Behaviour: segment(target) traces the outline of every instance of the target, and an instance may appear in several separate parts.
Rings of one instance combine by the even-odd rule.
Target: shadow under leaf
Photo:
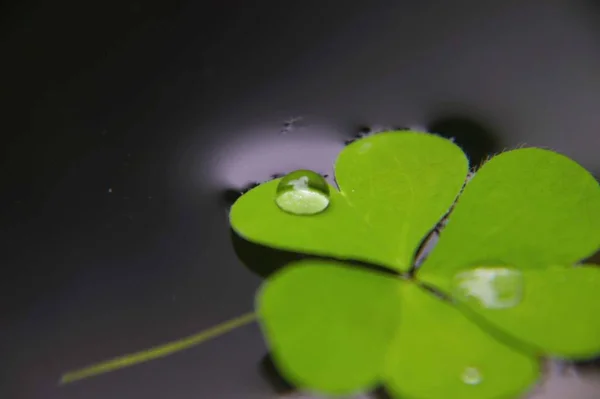
[[[453,140],[467,155],[470,161],[472,167],[480,165],[489,156],[499,151],[500,147],[498,135],[491,127],[473,118],[457,113],[450,113],[435,118],[428,126],[428,131]]]
[[[274,363],[271,354],[269,353],[264,355],[259,364],[259,371],[261,375],[270,385],[273,388],[274,392],[280,395],[287,395],[298,391],[297,387],[285,379],[279,372],[276,365]],[[377,399],[392,399],[391,395],[386,390],[383,386],[380,386],[371,392],[373,397]]]
[[[236,255],[240,260],[248,269],[264,278],[268,277],[275,272],[281,269],[286,265],[294,261],[301,260],[307,256],[301,254],[277,249],[250,242],[242,238],[232,229],[230,230],[231,241]]]
[[[259,364],[259,371],[261,375],[270,385],[276,393],[281,395],[293,393],[298,389],[295,387],[280,374],[276,366],[273,361],[272,356],[268,353],[264,355]]]

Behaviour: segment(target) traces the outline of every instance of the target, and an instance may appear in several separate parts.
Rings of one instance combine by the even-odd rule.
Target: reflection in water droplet
[[[329,186],[322,176],[312,171],[306,170],[297,170],[286,175],[279,183],[277,187],[275,200],[278,206],[285,211],[297,215],[312,215],[317,214],[325,210],[329,204]]]
[[[461,377],[463,382],[470,385],[476,385],[482,382],[482,376],[480,372],[477,368],[473,367],[467,367],[463,372]]]
[[[509,308],[518,305],[522,299],[524,286],[522,273],[517,270],[501,267],[484,267],[468,271],[459,273],[455,276],[454,283],[454,294],[460,299],[466,299],[473,298],[477,300],[480,306],[487,308],[496,309]]]

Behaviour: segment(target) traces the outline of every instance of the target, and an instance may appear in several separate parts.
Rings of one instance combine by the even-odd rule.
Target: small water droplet
[[[329,206],[329,186],[323,177],[317,173],[309,170],[297,170],[284,176],[277,186],[275,202],[283,211],[297,215],[314,215],[324,211]]]
[[[481,373],[477,368],[473,367],[466,367],[461,376],[462,381],[467,384],[472,385],[476,385],[482,382],[482,377]]]
[[[519,304],[522,299],[524,286],[522,273],[520,271],[503,267],[483,267],[456,274],[454,280],[454,293],[460,299],[475,299],[479,305],[485,308],[496,309],[500,309],[513,307]]]

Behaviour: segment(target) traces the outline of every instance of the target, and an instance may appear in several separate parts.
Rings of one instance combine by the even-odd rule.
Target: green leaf
[[[378,230],[371,232],[356,212],[351,208],[346,199],[334,188],[330,186],[330,204],[324,212],[309,216],[300,216],[282,211],[275,203],[275,194],[280,178],[262,184],[243,195],[234,203],[230,213],[230,220],[233,230],[246,240],[271,247],[292,251],[310,253],[316,255],[336,257],[342,259],[368,260],[385,263],[388,259],[385,253],[376,251],[380,242],[386,242],[385,233]]]
[[[401,325],[389,351],[384,382],[389,391],[398,398],[417,399],[457,398],[464,399],[513,398],[527,391],[534,383],[539,375],[539,364],[534,358],[518,351],[493,338],[449,304],[437,298],[413,284],[403,284],[400,311],[402,316]]]
[[[414,253],[423,237],[450,208],[464,182],[468,169],[468,162],[463,152],[450,141],[434,135],[404,131],[383,133],[359,140],[346,147],[338,157],[335,167],[336,177],[341,193],[330,187],[330,205],[324,212],[310,216],[298,216],[281,211],[275,203],[275,191],[279,180],[264,183],[240,197],[232,207],[230,217],[232,227],[241,236],[250,241],[277,248],[345,259],[353,259],[375,263],[400,271],[409,271]]]
[[[339,263],[315,260],[305,260],[296,263],[278,272],[265,282],[258,295],[257,301],[258,315],[275,363],[286,378],[299,388],[334,395],[344,395],[372,389],[379,381],[384,358],[390,341],[395,333],[399,318],[398,307],[398,280],[384,274],[348,266]]]
[[[468,170],[468,161],[462,150],[450,141],[435,135],[413,132],[400,134],[396,133],[386,133],[375,135],[367,139],[354,142],[341,153],[336,163],[336,179],[349,203],[358,210],[372,230],[384,229],[386,237],[385,246],[394,265],[403,272],[410,269],[415,250],[424,237],[449,209],[464,183]]]
[[[600,354],[600,283],[600,269],[596,266],[591,265],[582,267],[572,267],[556,266],[541,270],[527,270],[522,272],[522,297],[515,305],[504,308],[492,308],[486,307],[468,297],[460,295],[456,298],[493,326],[524,342],[537,349],[541,354],[573,359],[585,359]],[[451,292],[451,283],[447,281],[441,284],[446,292]]]
[[[424,263],[419,274],[420,279],[427,281],[436,273],[453,273],[460,269],[490,264],[508,264],[521,269],[543,268],[550,264],[572,264],[596,252],[600,243],[600,188],[597,181],[585,169],[565,156],[546,150],[535,148],[528,148],[506,152],[493,158],[483,166],[466,186],[453,211],[437,245]]]

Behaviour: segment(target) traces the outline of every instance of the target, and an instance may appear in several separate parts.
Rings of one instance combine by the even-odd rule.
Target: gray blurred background
[[[259,374],[258,365],[266,350],[256,324],[247,326],[186,352],[63,387],[56,384],[62,372],[191,334],[253,309],[253,295],[261,280],[236,257],[231,241],[226,210],[238,193],[250,184],[302,167],[330,175],[337,152],[362,130],[401,126],[433,130],[455,138],[476,159],[489,153],[524,144],[551,148],[570,156],[594,173],[600,174],[600,7],[597,2],[572,0],[480,1],[318,1],[288,2],[98,1],[24,1],[0,6],[0,132],[0,263],[2,267],[0,313],[0,397],[9,399],[276,398],[280,394]],[[556,369],[536,398],[598,399],[600,380],[595,367]]]

